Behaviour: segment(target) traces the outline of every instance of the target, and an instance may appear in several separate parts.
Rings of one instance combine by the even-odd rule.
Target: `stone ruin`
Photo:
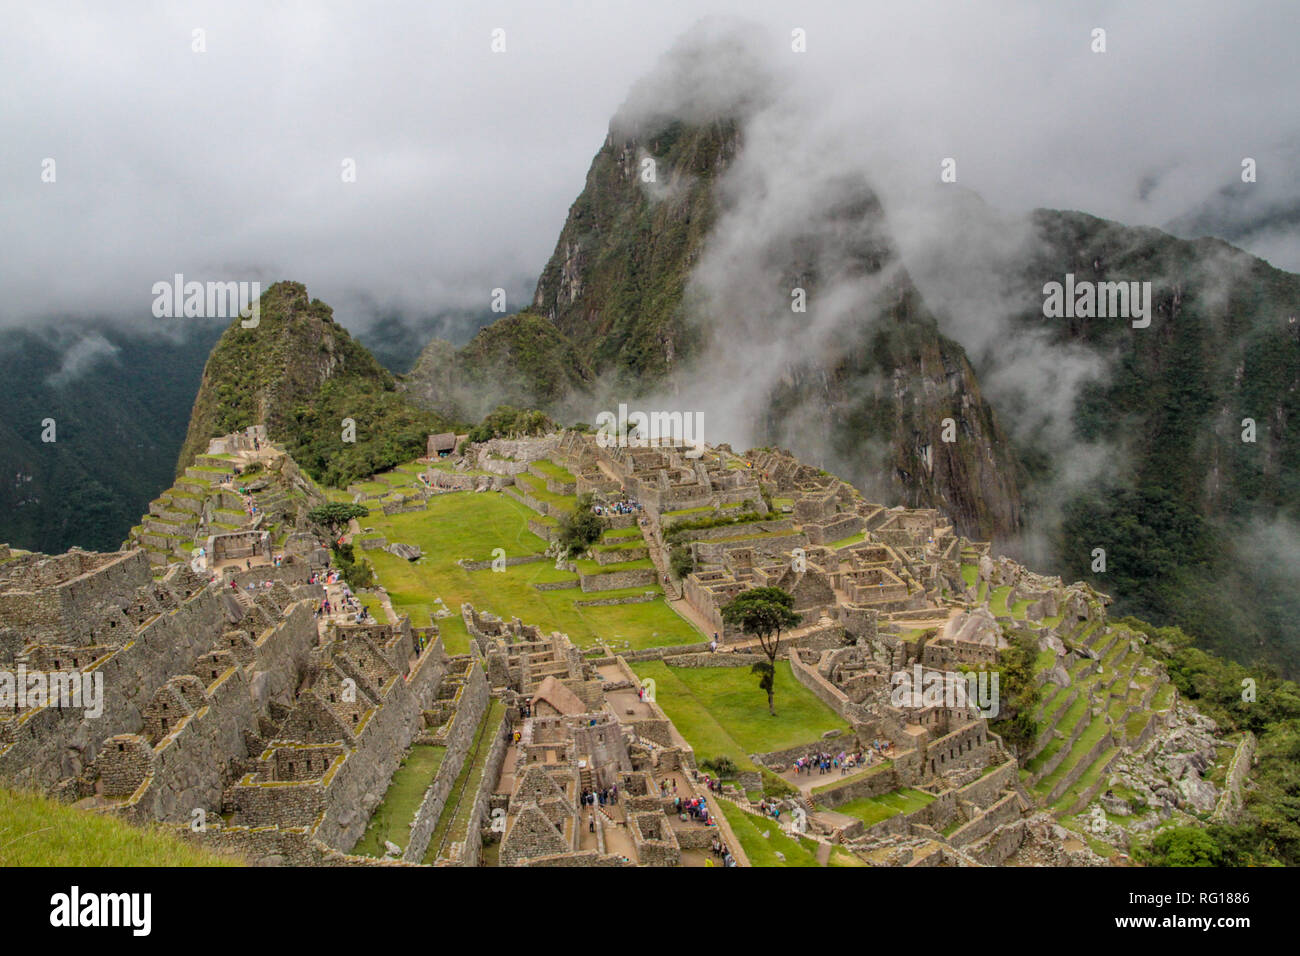
[[[437,699],[450,662],[434,629],[413,629],[405,617],[396,625],[319,626],[313,613],[320,587],[276,585],[251,592],[211,586],[184,564],[173,565],[157,580],[142,550],[103,554],[75,550],[59,556],[28,555],[0,565],[0,669],[88,674],[102,681],[102,713],[49,700],[0,710],[0,778],[6,785],[36,788],[94,812],[120,816],[132,822],[175,824],[177,833],[266,862],[315,863],[338,858],[355,844],[410,742],[427,730],[426,714]]]

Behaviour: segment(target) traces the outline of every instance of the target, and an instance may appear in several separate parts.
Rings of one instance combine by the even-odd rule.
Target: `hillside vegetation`
[[[309,474],[324,484],[339,486],[423,454],[428,433],[452,430],[453,424],[437,413],[416,408],[397,387],[396,379],[334,319],[331,308],[319,300],[310,300],[302,283],[278,282],[262,294],[259,325],[245,329],[237,318],[219,340],[206,365],[179,462],[178,475],[206,448],[207,440],[255,424],[265,424],[272,439],[280,442]],[[355,441],[346,440],[347,419],[354,423]]]

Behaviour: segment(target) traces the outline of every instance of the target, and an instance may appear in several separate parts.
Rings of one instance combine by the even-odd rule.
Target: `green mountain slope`
[[[0,382],[4,382],[4,415],[0,417],[0,540],[31,550],[57,553],[73,546],[103,550],[114,550],[153,497],[173,480],[173,469],[204,362],[220,331],[207,324],[134,332],[107,323],[78,326],[62,323],[39,333],[13,329],[0,335]],[[42,441],[46,419],[54,419],[53,442]]]
[[[444,416],[416,408],[398,388],[396,379],[334,319],[330,307],[318,300],[310,300],[303,284],[279,281],[262,295],[259,325],[245,329],[237,318],[221,337],[207,362],[176,471],[179,475],[206,448],[208,439],[254,424],[265,424],[271,439],[280,441],[306,471],[321,483],[340,486],[423,453],[427,433],[451,428]],[[350,442],[349,420],[355,428],[355,440]]]

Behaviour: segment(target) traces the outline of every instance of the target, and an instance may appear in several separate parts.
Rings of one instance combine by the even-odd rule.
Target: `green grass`
[[[1172,706],[1173,697],[1175,692],[1174,684],[1167,682],[1162,685],[1153,698],[1151,706],[1153,710],[1165,710]]]
[[[526,473],[521,473],[514,478],[521,491],[533,498],[559,510],[566,511],[572,511],[576,504],[576,496],[569,496],[557,494],[548,490],[544,480]]]
[[[219,855],[185,843],[160,828],[139,828],[111,816],[78,809],[39,795],[0,788],[0,867],[172,867],[245,865],[239,858]]]
[[[503,549],[507,557],[543,554],[547,543],[528,530],[527,522],[536,513],[504,494],[461,492],[434,496],[427,510],[389,516],[374,512],[364,522],[390,541],[416,544],[426,555],[414,564],[383,551],[365,552],[397,613],[409,613],[415,626],[425,626],[439,596],[456,616],[438,621],[448,653],[465,653],[469,641],[458,615],[463,601],[507,619],[515,616],[546,631],[562,630],[578,645],[588,646],[600,638],[638,648],[701,642],[705,637],[661,600],[620,606],[576,607],[574,601],[661,591],[656,585],[616,591],[585,594],[576,589],[577,575],[556,568],[550,560],[512,566],[502,571],[468,571],[456,564],[457,559],[491,560],[494,547]],[[539,591],[532,585],[571,579],[574,590]],[[646,560],[598,568],[603,571],[652,565]]]
[[[1064,778],[1093,746],[1105,735],[1108,729],[1104,720],[1099,717],[1084,730],[1067,755],[1053,772],[1038,782],[1034,789],[1042,797],[1046,797],[1060,780]]]
[[[910,814],[928,805],[936,798],[932,795],[912,788],[903,788],[871,798],[859,798],[833,808],[835,812],[858,818],[869,826],[900,814]]]
[[[1067,810],[1100,776],[1103,768],[1119,748],[1115,746],[1111,746],[1098,755],[1089,767],[1072,786],[1067,789],[1053,805],[1053,809],[1059,811]]]
[[[788,661],[777,661],[775,685],[775,718],[768,713],[766,697],[758,685],[758,677],[747,668],[671,668],[659,661],[648,661],[632,665],[639,677],[656,680],[656,700],[702,761],[725,755],[731,758],[741,770],[755,769],[748,755],[779,750],[803,744],[817,745],[826,730],[846,728],[845,723],[813,694],[794,680]]]
[[[627,550],[642,549],[648,547],[642,538],[636,539],[617,539],[604,543],[596,544],[593,548],[593,550],[606,553]]]
[[[963,580],[968,587],[974,586],[978,578],[978,565],[966,564],[961,565],[961,575]]]
[[[500,722],[505,705],[499,698],[493,698],[477,729],[475,745],[471,747],[462,767],[447,797],[429,843],[423,862],[430,865],[436,862],[440,852],[463,839],[475,801],[492,741],[490,736]]]
[[[825,547],[835,550],[865,540],[865,533],[861,532],[830,543]]]
[[[410,826],[425,794],[445,756],[445,747],[417,743],[402,761],[392,779],[383,800],[375,810],[363,836],[352,852],[358,855],[381,857],[385,854],[384,841],[390,841],[404,849],[410,836]]]
[[[548,477],[566,483],[571,483],[576,482],[576,477],[569,471],[563,467],[548,460],[540,460],[532,463],[532,466],[536,468]]]
[[[815,867],[819,865],[816,859],[817,843],[806,839],[796,839],[783,832],[776,821],[749,813],[727,800],[716,800],[714,804],[715,808],[720,807],[750,862],[754,867]],[[777,851],[784,855],[784,861],[777,856]],[[764,837],[765,831],[770,836]]]

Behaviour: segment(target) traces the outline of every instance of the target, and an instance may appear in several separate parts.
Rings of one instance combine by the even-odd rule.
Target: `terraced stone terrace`
[[[1167,683],[1152,660],[1141,649],[1138,636],[1120,628],[1093,623],[1077,629],[1067,640],[1069,646],[1084,647],[1101,656],[1096,660],[1084,656],[1069,666],[1070,687],[1060,687],[1050,681],[1042,685],[1042,697],[1036,715],[1043,729],[1038,752],[1026,763],[1021,775],[1030,792],[1059,818],[1066,818],[1082,809],[1108,782],[1110,768],[1126,747],[1139,746],[1159,711],[1167,710],[1172,700],[1172,685]],[[1055,657],[1047,661],[1041,654],[1035,666],[1040,673],[1055,667]]]
[[[257,455],[200,454],[171,487],[150,503],[148,514],[129,532],[126,546],[144,549],[156,575],[161,575],[168,564],[191,560],[197,549],[205,546],[210,535],[255,530],[268,531],[275,545],[282,545],[296,518],[328,497],[308,478],[279,451],[267,445]],[[244,497],[237,489],[246,484],[254,487],[248,496],[258,508],[253,516],[244,511]],[[244,469],[244,474],[235,476],[237,469]],[[279,470],[288,467],[288,475]]]
[[[903,788],[876,797],[856,799],[836,806],[835,811],[858,819],[868,826],[873,825],[900,814],[911,814],[935,801],[935,795],[913,788]]]

